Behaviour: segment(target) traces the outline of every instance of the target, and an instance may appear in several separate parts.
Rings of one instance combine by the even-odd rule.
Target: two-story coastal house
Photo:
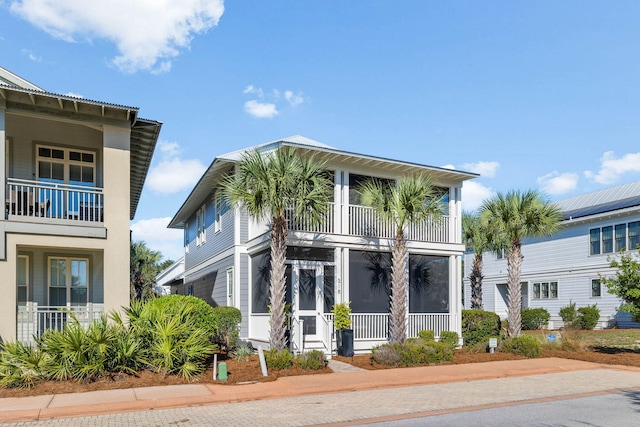
[[[406,231],[410,255],[408,266],[410,280],[408,330],[413,337],[422,329],[435,330],[436,337],[443,330],[460,331],[461,301],[461,264],[464,246],[461,242],[461,190],[463,181],[474,178],[475,174],[342,151],[300,136],[296,136],[216,157],[172,220],[169,227],[184,229],[185,267],[183,284],[172,288],[172,293],[184,293],[202,297],[212,305],[235,306],[242,311],[241,338],[265,345],[269,340],[269,236],[268,224],[252,222],[241,209],[233,210],[227,207],[219,189],[222,178],[233,171],[245,151],[257,149],[264,152],[289,146],[300,156],[311,156],[324,163],[333,176],[334,190],[325,222],[319,226],[312,226],[303,218],[289,218],[287,265],[287,300],[291,308],[291,340],[295,351],[318,348],[329,354],[334,347],[331,307],[337,302],[351,302],[356,352],[387,341],[388,330],[390,250],[395,231],[391,225],[380,220],[371,208],[360,205],[358,190],[362,183],[373,177],[389,180],[390,185],[400,176],[413,173],[428,173],[443,196],[446,214],[438,220],[429,220]]]
[[[81,321],[86,321],[103,313],[129,304],[130,221],[134,216],[161,126],[160,122],[138,118],[137,108],[50,93],[0,67],[0,174],[6,182],[0,186],[0,200],[5,200],[4,211],[0,219],[0,290],[0,336],[2,340],[19,340],[27,342],[47,328],[56,328],[63,325],[69,315],[58,308],[66,307],[74,311]]]
[[[600,277],[614,275],[615,271],[609,267],[611,257],[616,257],[624,247],[637,254],[637,246],[640,242],[640,181],[622,185],[573,197],[555,202],[563,213],[562,230],[552,236],[524,239],[522,246],[522,307],[543,307],[549,311],[553,328],[562,326],[559,309],[573,302],[579,307],[596,304],[600,311],[601,317],[597,328],[616,326],[621,327],[639,327],[637,323],[631,322],[628,313],[617,311],[622,304],[621,299],[607,292],[606,288],[600,281]],[[507,314],[507,261],[504,254],[485,252],[483,256],[483,304],[485,310],[492,311],[505,318]],[[470,283],[468,278],[474,255],[470,253],[465,255],[465,295],[470,295]],[[470,308],[470,298],[465,298],[465,307]]]

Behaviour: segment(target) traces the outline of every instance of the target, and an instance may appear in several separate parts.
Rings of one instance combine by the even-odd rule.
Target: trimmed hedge
[[[578,310],[578,322],[581,329],[590,330],[594,329],[598,323],[600,318],[600,311],[595,304],[594,305],[585,307],[580,307]]]
[[[239,329],[242,318],[241,311],[235,307],[220,306],[212,308],[215,316],[215,332],[213,338],[213,342],[226,351],[231,351],[236,347],[239,335]]]
[[[419,339],[406,342],[405,344],[394,343],[390,343],[372,348],[372,359],[379,363],[390,366],[413,366],[434,364],[452,360],[454,351],[452,346],[441,342],[429,341]]]
[[[454,348],[458,346],[459,340],[459,335],[454,331],[442,331],[440,334],[439,338],[439,342],[444,343],[450,345]]]
[[[480,342],[485,341],[492,337],[499,337],[501,328],[501,321],[499,316],[494,313],[482,310],[462,310],[462,338],[463,336],[465,346],[472,346]]]
[[[546,309],[542,308],[524,308],[521,313],[522,323],[522,330],[535,330],[540,329],[546,326],[550,318],[550,314]]]
[[[526,357],[531,358],[539,357],[542,352],[542,344],[534,335],[522,335],[520,336],[505,340],[502,345],[502,351],[515,354]]]

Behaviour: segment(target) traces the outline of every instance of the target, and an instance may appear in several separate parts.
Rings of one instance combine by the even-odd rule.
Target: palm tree
[[[410,175],[399,179],[394,187],[379,180],[367,181],[360,190],[363,205],[372,206],[383,221],[391,221],[395,229],[395,237],[392,247],[392,260],[390,318],[389,334],[391,342],[402,343],[407,339],[406,325],[407,311],[407,285],[408,281],[407,266],[408,252],[405,239],[405,230],[407,226],[424,222],[430,216],[437,217],[442,214],[441,198],[437,195],[436,190],[431,183],[431,179],[425,175]]]
[[[469,277],[471,284],[471,309],[483,310],[482,291],[482,281],[484,277],[482,273],[483,265],[483,252],[491,248],[491,240],[486,224],[482,222],[479,214],[475,213],[463,212],[462,217],[462,226],[463,230],[462,239],[468,249],[474,250],[475,255]]]
[[[557,206],[549,202],[543,194],[535,190],[530,190],[525,192],[515,191],[509,192],[505,195],[499,194],[483,203],[480,214],[486,222],[490,233],[498,244],[507,249],[508,297],[508,337],[517,337],[521,331],[521,265],[522,261],[521,244],[523,238],[547,235],[553,234],[560,229],[561,212]]]
[[[130,272],[131,298],[137,300],[145,300],[152,296],[156,276],[161,271],[163,266],[169,262],[169,266],[173,262],[169,260],[161,263],[162,255],[159,251],[154,251],[147,247],[144,241],[131,242],[130,249]]]
[[[235,175],[231,174],[222,183],[224,193],[229,204],[234,208],[242,206],[254,220],[270,220],[271,272],[269,282],[269,291],[271,312],[270,341],[271,347],[280,350],[286,348],[285,329],[285,297],[286,291],[285,262],[287,243],[287,210],[294,209],[295,217],[305,216],[315,223],[320,223],[325,219],[329,198],[332,191],[332,183],[324,169],[324,165],[317,162],[312,158],[302,159],[296,155],[292,149],[280,149],[267,155],[256,150],[244,154],[239,164]]]

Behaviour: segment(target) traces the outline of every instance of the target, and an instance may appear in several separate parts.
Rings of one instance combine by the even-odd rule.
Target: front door
[[[292,267],[293,279],[293,297],[294,315],[297,320],[303,322],[303,336],[308,340],[314,340],[318,338],[321,319],[318,318],[321,314],[323,310],[322,301],[323,303],[323,265],[317,262],[295,261]]]

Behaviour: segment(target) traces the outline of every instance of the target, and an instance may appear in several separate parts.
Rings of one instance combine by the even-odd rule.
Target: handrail
[[[304,353],[304,341],[303,330],[304,320],[293,317],[291,319],[291,343],[294,352],[300,353]]]
[[[322,314],[323,313],[318,312],[318,317],[322,320],[324,335],[322,338],[323,344],[328,354],[332,354],[333,350],[333,322]]]

